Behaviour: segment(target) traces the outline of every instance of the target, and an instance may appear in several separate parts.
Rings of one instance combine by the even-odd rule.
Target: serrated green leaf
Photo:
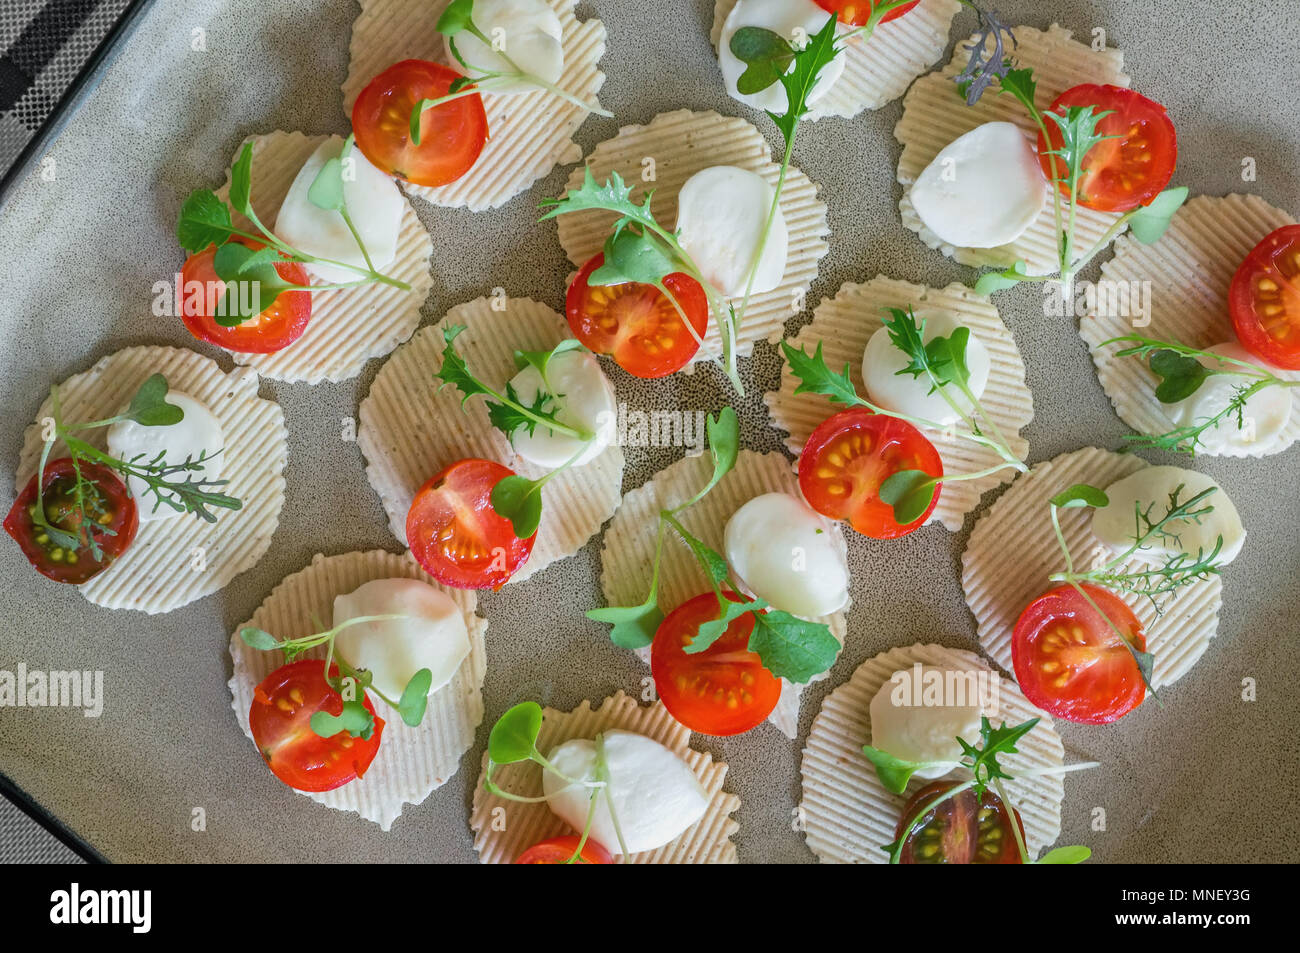
[[[231,237],[232,221],[229,207],[212,190],[196,190],[190,194],[182,205],[177,224],[176,235],[181,248],[192,254],[202,251],[212,245],[221,245]]]
[[[755,626],[747,648],[759,655],[763,665],[774,675],[801,684],[829,669],[840,651],[840,644],[825,624],[810,622],[778,610],[772,610],[755,614]]]

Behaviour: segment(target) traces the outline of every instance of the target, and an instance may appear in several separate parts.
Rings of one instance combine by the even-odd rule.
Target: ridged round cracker
[[[448,684],[431,695],[423,722],[417,727],[406,726],[396,711],[372,696],[377,715],[385,721],[380,747],[370,768],[363,777],[331,792],[296,792],[340,811],[351,811],[389,831],[407,803],[419,804],[457,772],[462,757],[470,748],[485,713],[481,695],[486,666],[485,634],[489,621],[476,614],[477,597],[474,592],[443,587],[426,575],[409,555],[375,550],[328,556],[317,553],[307,567],[281,580],[249,620],[236,628],[231,638],[233,673],[229,683],[234,713],[244,733],[252,740],[248,717],[256,686],[284,662],[282,652],[251,649],[238,634],[247,626],[259,628],[281,639],[304,637],[332,624],[334,598],[373,580],[395,578],[416,579],[435,587],[453,599],[461,611],[470,636],[470,652]],[[306,652],[303,657],[324,658],[323,647]]]
[[[963,670],[991,671],[975,653],[920,643],[883,652],[858,667],[848,681],[827,695],[813,723],[801,762],[802,796],[799,812],[808,846],[824,863],[886,863],[889,855],[880,848],[892,843],[907,799],[930,781],[912,779],[904,796],[894,795],[884,788],[861,747],[871,743],[870,702],[894,673],[918,663]],[[1062,766],[1065,750],[1051,718],[1029,704],[1010,679],[999,682],[999,711],[989,721],[1014,726],[1036,717],[1042,720],[1016,744],[1019,753],[999,758],[999,762],[1013,778],[1019,771]],[[1008,796],[1021,814],[1029,856],[1035,857],[1059,837],[1064,784],[1060,774],[1002,782]]]
[[[615,729],[639,733],[668,747],[690,767],[712,799],[703,817],[677,838],[656,850],[631,854],[624,862],[638,864],[692,864],[737,863],[736,847],[730,839],[740,825],[730,816],[742,805],[739,797],[722,789],[728,768],[726,762],[715,762],[710,754],[689,748],[690,731],[671,718],[661,701],[646,707],[619,691],[593,710],[590,700],[568,713],[545,707],[536,747],[545,754],[560,743],[577,738],[593,739],[598,733]],[[574,832],[543,803],[518,803],[488,793],[484,787],[487,753],[474,793],[470,825],[474,833],[474,845],[483,863],[513,863],[527,848],[542,840]],[[509,793],[533,797],[542,795],[542,769],[529,761],[497,768],[493,782]],[[604,844],[611,854],[618,854],[618,844]]]
[[[132,609],[150,614],[166,613],[222,589],[236,576],[255,565],[269,548],[284,501],[287,436],[282,410],[276,402],[258,397],[258,378],[251,370],[237,368],[227,374],[212,360],[187,349],[141,345],[117,351],[59,385],[61,419],[66,423],[101,419],[122,412],[143,382],[154,373],[164,373],[170,389],[186,393],[206,405],[220,421],[226,443],[222,453],[222,478],[230,482],[219,491],[237,497],[243,504],[240,510],[214,509],[215,524],[187,514],[141,523],[135,539],[125,553],[107,569],[77,588],[91,603],[113,609]],[[19,491],[36,472],[43,445],[41,420],[51,413],[51,399],[44,400],[33,423],[26,429],[15,480]],[[106,427],[80,433],[79,437],[101,449],[106,448]],[[61,440],[52,450],[50,460],[66,455]],[[152,506],[152,498],[136,501],[139,506]]]
[[[924,243],[965,265],[1006,267],[1024,258],[1029,275],[1055,274],[1059,269],[1054,204],[1050,196],[1035,223],[1013,243],[991,249],[957,248],[944,242],[921,222],[910,200],[910,187],[944,147],[979,125],[993,121],[1011,121],[1032,136],[1039,131],[1025,109],[1014,97],[989,90],[974,107],[967,106],[953,79],[969,61],[968,49],[974,38],[956,44],[953,59],[941,70],[918,79],[904,98],[903,114],[893,133],[903,147],[896,180],[906,188],[899,207],[904,226],[918,233]],[[1054,24],[1045,32],[1024,25],[1014,29],[1019,44],[1008,52],[1017,65],[1032,68],[1037,81],[1036,104],[1043,111],[1065,90],[1085,82],[1129,87],[1131,80],[1122,70],[1123,52],[1113,49],[1098,51],[1071,39],[1072,33]],[[1103,237],[1120,215],[1078,207],[1074,247],[1081,250],[1092,248]]]
[[[864,43],[859,37],[849,41],[843,73],[826,95],[815,104],[806,117],[810,122],[828,116],[851,118],[868,109],[877,109],[900,97],[915,79],[935,64],[946,49],[952,21],[962,7],[958,0],[925,0],[900,19],[878,25],[870,38]],[[739,0],[715,0],[714,20],[710,39],[717,50],[724,23]]]
[[[1007,672],[1013,672],[1011,638],[1019,615],[1032,601],[1052,587],[1048,575],[1063,570],[1064,562],[1050,522],[1048,499],[1080,482],[1102,489],[1148,465],[1139,458],[1090,447],[1062,455],[1036,466],[1031,474],[1020,477],[975,525],[963,557],[962,585],[967,602],[976,619],[979,639],[985,651]],[[1221,603],[1221,580],[1215,575],[1178,590],[1159,615],[1149,599],[1125,593],[1116,593],[1140,618],[1149,651],[1155,656],[1152,684],[1156,689],[1172,683],[1192,668],[1216,634]],[[1101,551],[1091,528],[1092,510],[1071,508],[1060,513],[1061,528],[1077,565],[1087,568]]]
[[[679,505],[704,487],[713,472],[710,455],[702,454],[675,462],[642,486],[626,494],[605,535],[602,556],[602,589],[609,605],[638,605],[645,599],[652,572],[659,511]],[[726,523],[736,510],[755,497],[770,492],[785,492],[802,499],[788,460],[781,454],[740,450],[735,466],[705,498],[677,516],[682,525],[705,544],[722,553]],[[669,529],[663,546],[657,602],[665,613],[710,588],[710,582],[684,542]],[[791,740],[797,736],[802,686],[783,680],[781,699],[768,719]],[[846,636],[845,608],[812,621],[824,623],[842,644]],[[649,663],[649,648],[638,652]],[[833,530],[842,544],[842,532],[837,525]]]
[[[472,373],[491,386],[501,387],[516,374],[514,350],[548,350],[570,335],[566,321],[548,307],[530,299],[481,298],[455,307],[437,324],[420,330],[382,366],[360,408],[357,441],[366,460],[368,481],[379,495],[395,537],[406,545],[406,517],[416,491],[442,468],[464,457],[480,457],[500,462],[520,474],[536,480],[547,471],[519,458],[506,438],[490,424],[483,398],[472,398],[461,407],[462,396],[451,386],[440,390],[433,373],[441,366],[444,326],[461,325],[467,328],[455,340]],[[589,464],[564,470],[543,487],[543,513],[532,555],[509,581],[520,582],[557,560],[574,555],[614,512],[620,500],[624,457],[619,446],[611,446]]]
[[[642,201],[645,189],[653,189],[652,211],[659,223],[670,230],[676,223],[678,193],[688,178],[706,168],[728,164],[760,174],[775,187],[779,172],[767,142],[757,128],[744,119],[684,109],[658,115],[647,125],[622,126],[617,136],[596,146],[585,162],[601,184],[616,170],[633,189],[632,200]],[[819,187],[793,166],[789,169],[780,204],[789,235],[789,252],[783,280],[773,291],[751,296],[744,322],[737,339],[737,355],[750,354],[754,341],[779,339],[785,322],[802,310],[802,301],[828,248],[825,238],[829,233],[826,205],[818,198]],[[592,211],[561,215],[557,220],[559,241],[571,262],[579,267],[602,249],[616,217],[611,213]],[[721,335],[713,320],[696,361],[721,354]],[[585,170],[580,168],[571,173],[566,190],[573,192],[583,185]],[[653,159],[653,181],[643,181],[643,159]]]
[[[581,160],[581,149],[572,137],[588,116],[587,111],[549,92],[539,91],[508,96],[482,95],[490,136],[473,168],[458,180],[437,189],[407,184],[406,190],[438,205],[479,211],[501,206],[557,167]],[[350,117],[355,99],[370,81],[393,64],[411,58],[441,62],[463,72],[459,64],[448,61],[442,36],[433,28],[450,0],[361,0],[362,11],[352,29],[349,72],[343,86],[344,108]],[[605,24],[593,17],[580,22],[575,15],[576,0],[547,0],[561,20],[565,68],[556,85],[584,102],[595,103],[606,76],[597,68],[606,46]]]
[[[940,310],[952,315],[984,344],[990,355],[990,375],[981,403],[991,415],[1014,453],[1025,460],[1029,446],[1019,433],[1033,418],[1033,399],[1026,382],[1026,369],[1013,337],[989,299],[956,282],[941,290],[880,276],[863,284],[845,283],[833,299],[824,299],[814,312],[813,320],[792,339],[792,345],[812,353],[821,342],[827,366],[838,373],[846,363],[859,394],[866,396],[860,370],[868,339],[882,326],[883,308],[891,307]],[[788,434],[785,444],[793,454],[800,454],[809,435],[821,423],[843,408],[821,395],[794,392],[799,382],[784,363],[780,388],[763,396],[775,426]],[[966,514],[977,506],[984,492],[1012,479],[1016,471],[1009,469],[980,479],[944,483],[932,518],[954,532],[962,528]],[[946,474],[977,473],[996,465],[1001,459],[996,453],[944,429],[925,428],[925,434],[940,453]]]
[[[1226,300],[1232,277],[1247,254],[1273,230],[1296,222],[1295,218],[1255,196],[1236,194],[1223,197],[1196,196],[1176,213],[1165,235],[1156,244],[1144,245],[1127,235],[1116,241],[1114,257],[1103,264],[1099,291],[1150,287],[1150,324],[1142,325],[1131,314],[1108,313],[1098,308],[1081,319],[1080,333],[1089,346],[1101,384],[1120,418],[1140,434],[1154,435],[1167,433],[1176,427],[1153,394],[1158,380],[1142,359],[1115,356],[1124,345],[1101,346],[1103,342],[1127,334],[1136,334],[1202,349],[1236,340]],[[1277,442],[1246,454],[1256,458],[1286,451],[1300,436],[1300,399],[1292,392],[1292,418]],[[1270,368],[1277,376],[1293,380],[1300,379],[1300,374]],[[1198,454],[1216,455],[1209,450],[1198,448]]]
[[[414,331],[420,320],[420,310],[433,284],[428,262],[432,254],[432,239],[409,204],[404,202],[395,260],[379,271],[410,285],[410,291],[375,282],[354,288],[312,293],[312,318],[303,336],[287,347],[272,354],[246,354],[230,351],[233,360],[256,369],[261,376],[290,382],[342,381],[356,377],[370,359],[388,354]],[[313,152],[329,137],[279,131],[246,139],[253,143],[252,199],[255,212],[266,227],[272,230],[280,207],[296,175]],[[217,193],[224,199],[229,192],[229,180]]]

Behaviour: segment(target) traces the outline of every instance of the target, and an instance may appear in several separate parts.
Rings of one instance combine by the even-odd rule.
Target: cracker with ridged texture
[[[381,499],[394,536],[405,545],[407,513],[417,490],[440,470],[463,457],[479,457],[499,462],[519,474],[535,480],[547,472],[518,456],[505,436],[491,425],[483,397],[474,397],[463,405],[459,391],[435,379],[444,346],[443,329],[454,324],[466,327],[455,343],[472,373],[490,386],[502,388],[517,372],[514,351],[549,350],[571,335],[566,321],[548,307],[530,299],[481,298],[455,307],[438,324],[421,329],[382,366],[360,408],[357,441],[366,460],[366,475]],[[557,560],[574,555],[618,508],[625,459],[619,446],[610,446],[590,463],[559,472],[542,490],[543,512],[532,555],[509,581],[520,582]]]
[[[975,617],[980,643],[991,658],[1007,672],[1013,672],[1011,640],[1018,617],[1031,602],[1054,586],[1047,577],[1065,566],[1049,517],[1049,498],[1079,483],[1103,488],[1148,466],[1138,457],[1089,447],[1068,453],[1036,466],[1031,474],[1019,477],[976,523],[963,556],[962,584],[967,603]],[[1215,575],[1178,590],[1158,614],[1148,598],[1125,593],[1115,593],[1134,611],[1143,626],[1148,650],[1155,656],[1152,684],[1157,690],[1187,673],[1208,647],[1217,630],[1221,598],[1221,579]],[[1092,509],[1078,508],[1060,512],[1061,529],[1077,564],[1087,568],[1102,550],[1091,529]],[[1130,561],[1130,568],[1143,565]]]
[[[1296,223],[1292,216],[1255,196],[1235,194],[1224,197],[1196,196],[1175,214],[1167,232],[1156,244],[1144,245],[1127,235],[1116,241],[1114,257],[1103,264],[1099,292],[1130,293],[1129,306],[1095,308],[1081,320],[1080,333],[1089,346],[1101,384],[1120,418],[1138,433],[1154,436],[1170,432],[1176,426],[1154,394],[1158,380],[1142,359],[1116,356],[1126,345],[1102,343],[1125,334],[1137,334],[1201,349],[1236,340],[1227,301],[1229,285],[1239,265],[1259,242],[1275,229]],[[1293,391],[1291,420],[1277,441],[1243,454],[1257,457],[1281,453],[1300,437],[1300,407]],[[1150,324],[1136,325],[1131,292],[1147,283],[1150,288]],[[1268,368],[1275,375],[1290,380],[1300,379],[1300,373]],[[1214,455],[1209,449],[1197,448],[1199,454]]]
[[[246,627],[256,627],[282,640],[306,637],[332,624],[335,597],[353,591],[369,581],[394,578],[413,579],[429,584],[449,596],[461,611],[469,635],[470,651],[449,683],[431,694],[423,721],[416,728],[405,724],[398,713],[377,697],[371,697],[377,716],[385,721],[378,753],[364,776],[329,792],[297,792],[336,810],[351,811],[389,831],[406,803],[419,804],[455,774],[483,719],[482,687],[486,669],[485,633],[489,622],[475,613],[478,598],[474,592],[445,587],[428,577],[409,555],[373,550],[328,556],[317,554],[308,566],[282,580],[249,620],[236,628],[230,640],[233,673],[229,683],[235,715],[244,733],[252,740],[248,717],[256,686],[284,663],[283,653],[250,648],[238,634]],[[324,646],[302,653],[305,658],[325,658]]]
[[[837,374],[848,363],[851,378],[860,395],[867,397],[861,374],[862,359],[869,339],[882,325],[883,309],[890,307],[941,311],[952,315],[984,344],[990,355],[990,376],[981,402],[1020,459],[1027,457],[1028,445],[1019,433],[1033,418],[1033,400],[1026,382],[1025,366],[1014,339],[989,299],[956,282],[940,290],[880,276],[863,284],[845,283],[833,299],[824,299],[815,310],[813,320],[792,339],[792,345],[812,353],[821,342],[827,366]],[[811,432],[843,407],[818,394],[794,393],[799,381],[783,363],[781,388],[764,396],[775,426],[788,434],[785,443],[792,453],[799,455]],[[943,483],[938,503],[931,517],[953,532],[961,529],[966,515],[978,505],[982,493],[1012,479],[1016,471],[1009,469],[978,479]],[[925,428],[924,432],[942,457],[945,474],[978,473],[996,465],[1002,459],[993,451],[961,437],[953,430]]]
[[[888,650],[858,666],[848,681],[828,694],[812,726],[801,761],[802,797],[799,810],[808,847],[825,863],[886,863],[889,856],[881,848],[893,842],[907,798],[931,781],[912,779],[904,796],[887,792],[861,748],[871,743],[870,702],[895,672],[918,664],[994,674],[976,654],[928,643]],[[989,721],[1014,726],[1036,717],[1042,720],[1016,744],[1019,753],[998,758],[1004,769],[1012,776],[1027,770],[1062,766],[1065,750],[1051,718],[1032,706],[1009,679],[1001,679],[998,691],[998,712]],[[1035,857],[1059,837],[1064,784],[1059,774],[1003,782],[1008,796],[1021,815],[1029,856]]]
[[[105,608],[132,609],[151,614],[166,613],[220,590],[239,574],[253,567],[269,548],[285,498],[284,468],[287,460],[287,434],[280,405],[258,396],[258,375],[240,367],[227,374],[213,360],[186,349],[142,345],[118,351],[59,385],[60,417],[65,424],[103,419],[123,411],[144,381],[155,373],[163,373],[171,390],[186,393],[207,406],[220,422],[224,438],[221,478],[230,482],[216,490],[241,499],[240,510],[214,509],[215,524],[186,513],[141,523],[134,541],[114,563],[77,589],[90,601]],[[41,421],[52,412],[49,397],[37,412],[36,421],[26,429],[15,480],[19,492],[36,472],[43,445]],[[101,450],[106,448],[107,428],[97,428],[77,435]],[[61,440],[51,450],[50,461],[67,454]],[[136,501],[139,507],[153,507],[152,496]]]
[[[967,106],[953,79],[969,62],[968,48],[974,39],[956,43],[954,56],[947,66],[916,81],[903,100],[903,115],[893,132],[902,147],[896,180],[905,187],[899,208],[904,226],[918,233],[924,243],[965,265],[1007,267],[1024,258],[1029,275],[1055,274],[1059,270],[1058,237],[1053,203],[1050,193],[1036,221],[1014,242],[992,249],[955,248],[923,225],[910,200],[910,188],[943,148],[981,124],[996,121],[1012,122],[1033,137],[1039,130],[1022,104],[1011,95],[999,95],[997,89],[989,89],[975,106]],[[1037,81],[1036,104],[1043,112],[1065,89],[1087,83],[1128,87],[1131,81],[1123,70],[1123,52],[1113,49],[1098,51],[1072,39],[1072,33],[1054,24],[1046,32],[1026,26],[1015,27],[1017,45],[1008,53],[1018,66],[1032,68]],[[1074,246],[1079,250],[1093,248],[1120,216],[1078,207]]]
[[[708,864],[737,862],[736,848],[731,838],[740,825],[730,816],[742,805],[739,797],[723,789],[728,764],[714,761],[710,754],[689,748],[690,731],[675,721],[659,701],[646,708],[620,691],[594,709],[588,700],[569,713],[545,707],[537,747],[545,756],[557,745],[574,738],[592,739],[599,733],[615,729],[639,733],[668,747],[690,767],[711,798],[703,817],[671,842],[655,850],[632,854],[621,862],[640,864]],[[519,803],[488,793],[484,788],[487,754],[475,789],[470,824],[474,834],[474,845],[483,863],[512,863],[529,847],[544,839],[575,832],[543,803]],[[542,795],[542,769],[531,761],[498,767],[492,781],[504,791],[523,796]],[[617,856],[618,844],[601,845]]]
[[[588,116],[587,111],[545,90],[506,96],[486,94],[482,96],[490,136],[474,166],[462,178],[438,188],[406,184],[407,191],[438,205],[479,211],[500,206],[561,165],[567,165],[581,160],[581,149],[572,137]],[[399,61],[412,58],[439,62],[463,73],[461,65],[448,60],[443,38],[434,27],[450,0],[361,0],[361,13],[352,27],[349,73],[343,85],[344,108],[350,117],[357,96],[375,77]],[[606,77],[597,67],[606,47],[606,28],[598,18],[576,19],[577,0],[547,0],[561,20],[564,69],[556,85],[584,102],[594,103]]]
[[[658,222],[670,231],[676,223],[678,193],[685,182],[698,171],[715,166],[735,166],[762,175],[774,188],[780,170],[762,133],[745,119],[683,109],[658,115],[647,125],[622,126],[617,136],[596,146],[585,162],[601,184],[616,170],[633,190],[631,200],[642,202],[645,190],[653,190],[652,211]],[[770,292],[752,295],[737,340],[737,355],[750,354],[754,341],[779,339],[785,322],[801,311],[803,298],[817,273],[819,260],[827,253],[827,207],[818,197],[819,188],[794,166],[790,167],[779,204],[790,236],[788,256],[782,283]],[[557,218],[559,240],[570,261],[579,267],[603,249],[616,215],[598,210],[564,214]],[[721,353],[721,337],[716,321],[712,320],[696,361]],[[581,167],[569,176],[567,192],[582,188],[585,172]],[[653,171],[652,181],[642,178]],[[653,158],[653,167],[642,163]]]

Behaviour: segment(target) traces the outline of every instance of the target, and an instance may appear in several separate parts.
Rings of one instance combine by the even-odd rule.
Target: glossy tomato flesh
[[[876,7],[883,6],[884,2],[875,5],[871,0],[814,0],[825,11],[838,13],[841,23],[856,26],[865,25]],[[905,15],[917,6],[921,0],[915,0],[885,14],[881,19],[881,23],[889,22]]]
[[[303,290],[284,291],[256,316],[235,326],[223,326],[216,321],[216,313],[227,288],[214,269],[215,245],[187,258],[182,271],[182,321],[196,339],[239,353],[274,353],[293,343],[305,332],[311,316],[311,293]],[[288,261],[274,265],[281,279],[293,284],[307,286],[310,277],[302,264]],[[256,250],[264,245],[236,236],[233,240]]]
[[[567,864],[578,850],[581,837],[574,835],[565,835],[542,841],[529,848],[514,861],[515,864]],[[614,859],[606,849],[589,838],[574,863],[597,864],[614,864]]]
[[[1242,346],[1267,363],[1285,369],[1300,370],[1300,225],[1290,225],[1275,230],[1256,246],[1241,264],[1230,285],[1228,299],[1230,312],[1236,334]]]
[[[977,799],[972,790],[966,790],[944,800],[926,814],[907,837],[902,849],[899,862],[905,864],[1017,864],[1023,862],[1011,823],[1013,814],[1023,836],[1023,823],[1014,808],[1010,808],[990,789]],[[896,831],[896,837],[902,837],[906,825],[930,802],[955,786],[954,782],[941,780],[919,789],[907,803]]]

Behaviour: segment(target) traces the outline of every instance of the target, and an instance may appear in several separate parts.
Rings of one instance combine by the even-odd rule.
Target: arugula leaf
[[[784,38],[771,30],[754,26],[745,26],[737,30],[730,42],[730,51],[747,67],[737,81],[737,89],[741,94],[752,95],[766,89],[779,81],[795,60],[796,51]]]
[[[536,741],[542,726],[543,716],[541,707],[536,702],[528,701],[518,704],[507,710],[491,729],[488,742],[488,754],[492,761],[503,765],[530,760],[536,752]]]
[[[317,711],[311,716],[309,724],[313,732],[323,738],[330,738],[345,731],[351,736],[368,739],[374,730],[374,717],[360,699],[344,700],[341,713],[337,716],[323,710]]]
[[[1009,93],[1024,105],[1031,116],[1038,116],[1039,112],[1036,105],[1036,93],[1037,85],[1032,69],[1028,68],[1008,69],[999,79],[999,91]]]
[[[798,124],[808,111],[807,100],[824,68],[834,59],[837,53],[835,41],[838,18],[836,14],[831,14],[821,29],[809,39],[808,44],[801,50],[795,52],[793,68],[779,76],[779,81],[787,93],[787,110],[781,115],[769,110],[768,115],[782,133],[787,145],[787,165],[790,148],[794,141]]]
[[[1061,509],[1086,507],[1101,508],[1109,505],[1109,500],[1106,494],[1099,488],[1086,484],[1075,484],[1051,498],[1049,502],[1054,506]]]
[[[192,192],[182,204],[176,231],[178,242],[182,249],[192,254],[197,253],[212,245],[221,245],[230,238],[233,225],[229,207],[211,190],[202,189]]]
[[[556,418],[547,409],[553,401],[552,395],[543,390],[539,390],[531,405],[524,406],[512,384],[507,383],[505,396],[507,401],[501,403],[490,401],[485,404],[491,424],[510,439],[521,428],[526,430],[530,435],[534,434],[540,418],[544,420]]]
[[[994,779],[1013,779],[1003,770],[998,760],[998,756],[1018,753],[1016,743],[1037,725],[1040,719],[1036,717],[1016,726],[1008,727],[1004,721],[999,728],[994,729],[987,716],[981,715],[980,744],[974,747],[958,736],[957,740],[965,756],[971,759],[970,769],[974,777],[973,789],[977,797],[982,795]]]
[[[658,628],[665,617],[657,604],[657,597],[653,593],[651,599],[642,605],[629,607],[605,607],[588,610],[586,616],[594,621],[610,624],[612,628],[609,634],[611,641],[622,648],[638,649],[652,644]]]
[[[1153,244],[1161,238],[1169,226],[1174,215],[1187,200],[1190,190],[1186,187],[1178,187],[1162,191],[1147,205],[1132,212],[1129,221],[1130,230],[1137,241],[1144,244]]]
[[[925,514],[933,500],[936,491],[937,479],[921,470],[900,470],[889,477],[879,487],[878,494],[881,501],[892,507],[895,521],[905,527],[918,520]]]
[[[1037,864],[1066,864],[1070,865],[1082,863],[1091,857],[1091,850],[1085,846],[1074,845],[1072,846],[1064,846],[1055,848],[1036,861]]]
[[[399,714],[406,725],[413,727],[419,726],[423,719],[427,706],[429,689],[432,685],[432,672],[427,668],[421,668],[409,680],[402,693],[398,706]]]
[[[764,666],[774,675],[795,683],[804,683],[829,669],[836,659],[841,647],[827,625],[807,621],[780,610],[754,613],[755,626],[747,647],[759,655]]]
[[[162,373],[155,373],[144,381],[132,399],[124,416],[129,419],[144,426],[167,426],[177,424],[183,420],[184,413],[181,407],[165,402],[169,384]]]
[[[1010,40],[1014,48],[1018,43],[1012,30],[993,13],[976,9],[981,25],[972,43],[964,48],[969,55],[969,60],[962,72],[955,76],[954,80],[965,92],[967,105],[974,106],[993,84],[994,80],[1000,80],[1011,70],[1004,37]]]
[[[1182,355],[1170,350],[1157,350],[1149,357],[1149,367],[1161,380],[1154,392],[1157,399],[1162,403],[1170,404],[1183,400],[1195,393],[1208,378],[1213,373],[1198,360],[1192,357]]]
[[[542,501],[539,482],[513,474],[500,480],[493,488],[490,495],[491,504],[496,513],[511,522],[515,535],[520,539],[528,539],[536,534],[542,513]]]
[[[864,755],[874,766],[878,777],[885,788],[892,793],[901,795],[905,792],[907,785],[916,771],[931,767],[938,766],[940,762],[912,762],[897,757],[885,751],[867,745],[862,748]]]
[[[998,291],[1013,287],[1029,277],[1025,260],[1021,259],[1016,261],[1012,267],[999,272],[987,272],[981,275],[974,286],[974,291],[978,294],[986,296]]]
[[[565,214],[591,210],[601,210],[615,212],[624,220],[646,225],[657,226],[650,209],[652,195],[647,192],[641,205],[633,202],[630,197],[633,187],[627,185],[617,171],[611,172],[608,180],[603,184],[597,183],[591,168],[586,166],[582,187],[575,191],[570,191],[562,198],[549,198],[542,201],[541,205],[545,210],[540,222]]]
[[[443,330],[444,345],[441,364],[438,371],[434,374],[435,379],[442,381],[442,388],[449,385],[456,388],[462,395],[462,408],[470,397],[479,395],[496,396],[493,392],[475,378],[469,370],[465,361],[455,349],[454,339],[467,329],[462,325],[448,325]]]
[[[823,355],[823,343],[819,341],[813,354],[809,355],[803,347],[797,350],[787,341],[781,341],[781,351],[792,374],[801,381],[795,389],[794,394],[807,393],[827,396],[832,402],[851,407],[866,403],[858,395],[850,376],[850,365],[846,363],[842,372],[837,375],[828,368]]]

